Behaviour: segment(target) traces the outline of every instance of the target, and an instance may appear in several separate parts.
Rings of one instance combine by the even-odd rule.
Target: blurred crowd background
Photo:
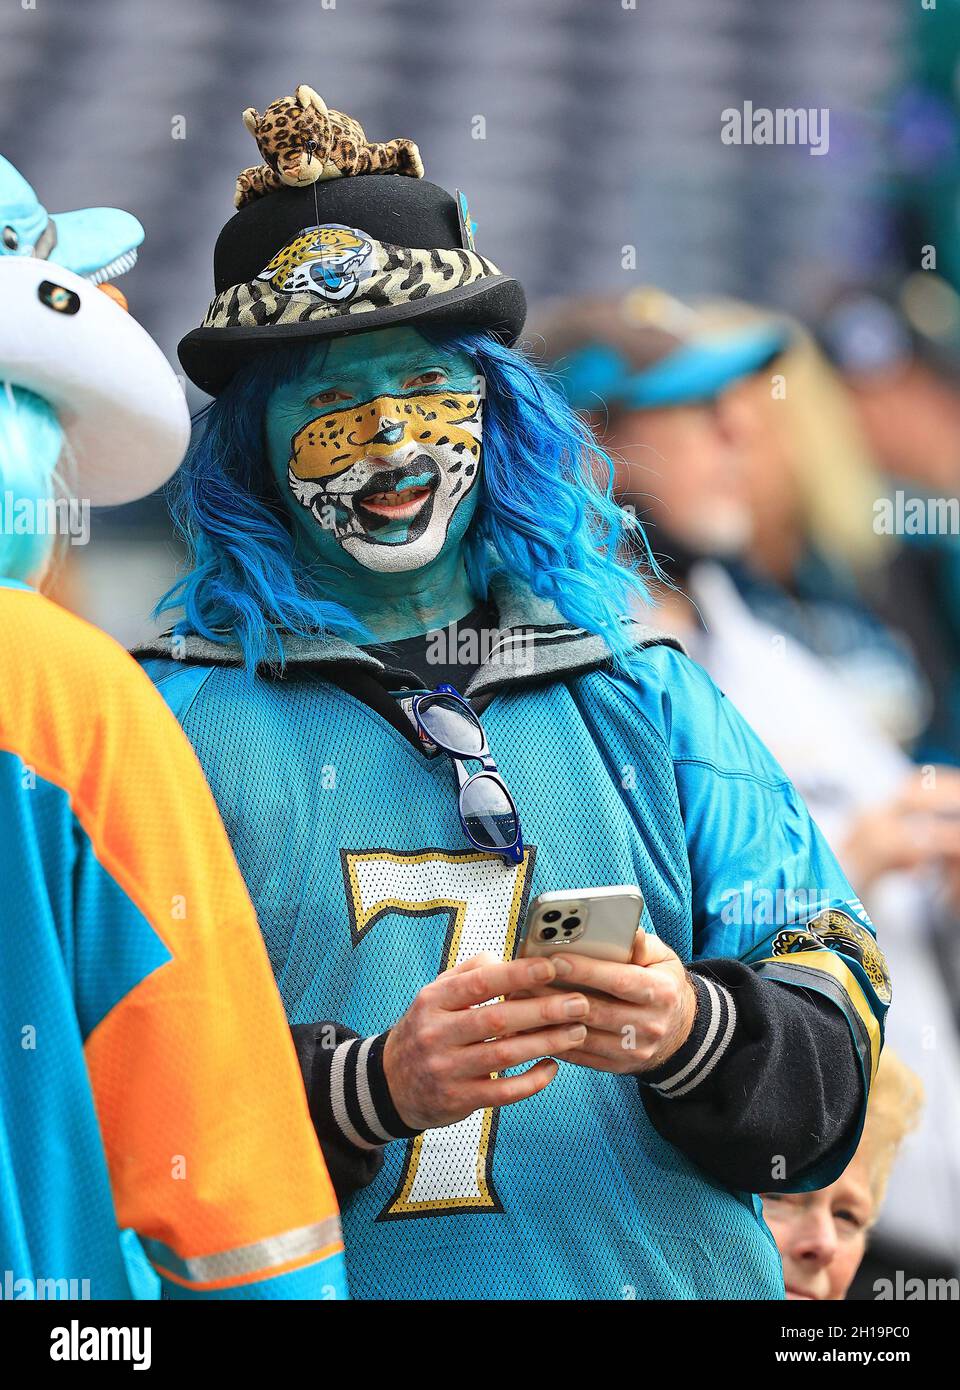
[[[571,350],[593,349],[625,332],[628,375],[639,380],[678,345],[713,344],[727,357],[742,335],[773,334],[778,343],[759,368],[672,397],[640,396],[621,405],[588,378],[580,405],[620,459],[619,494],[648,521],[651,544],[674,586],[659,590],[660,621],[674,626],[755,726],[803,792],[877,922],[896,984],[889,1038],[925,1086],[924,1120],[905,1145],[865,1268],[956,1274],[960,1265],[960,544],[949,504],[960,507],[960,0],[561,0],[283,0],[259,7],[228,0],[43,0],[34,8],[9,0],[0,7],[0,151],[23,171],[51,211],[110,204],[135,212],[148,232],[137,266],[121,282],[131,307],[174,362],[177,339],[200,321],[211,293],[213,242],[231,211],[235,173],[257,157],[239,114],[309,81],[331,105],[360,116],[371,139],[407,136],[419,142],[428,179],[467,192],[480,251],[524,282],[532,307],[528,346],[561,372]],[[179,562],[161,498],[95,517],[92,544],[71,551],[57,581],[59,597],[130,645],[153,629],[149,610]],[[827,110],[829,147],[724,143],[722,112],[752,107]],[[934,501],[936,524],[910,531],[896,496]]]

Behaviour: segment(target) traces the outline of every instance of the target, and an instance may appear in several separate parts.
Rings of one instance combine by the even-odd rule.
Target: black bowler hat
[[[217,395],[240,366],[272,343],[289,344],[350,334],[392,325],[433,323],[484,329],[511,345],[522,331],[526,304],[521,285],[475,251],[469,212],[463,193],[454,197],[430,182],[397,174],[374,173],[322,181],[306,187],[282,187],[245,206],[228,221],[217,240],[214,256],[215,296],[200,327],[187,334],[179,344],[179,358],[188,377],[205,392]]]

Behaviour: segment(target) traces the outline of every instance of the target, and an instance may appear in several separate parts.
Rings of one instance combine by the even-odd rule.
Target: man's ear
[[[242,115],[243,124],[250,134],[256,137],[257,132],[261,118],[260,113],[253,107],[246,108]]]

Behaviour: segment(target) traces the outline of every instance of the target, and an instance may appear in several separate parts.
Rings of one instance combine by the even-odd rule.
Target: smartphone
[[[559,952],[583,955],[602,960],[625,963],[630,960],[644,905],[643,894],[637,885],[611,886],[538,894],[530,904],[518,953],[520,957],[546,957]]]

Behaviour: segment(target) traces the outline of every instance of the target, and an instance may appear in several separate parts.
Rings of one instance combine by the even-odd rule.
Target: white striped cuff
[[[719,982],[691,972],[689,977],[697,994],[697,1011],[693,1028],[687,1041],[663,1066],[642,1075],[639,1079],[665,1099],[675,1099],[690,1093],[710,1075],[728,1049],[733,1037],[737,1018],[735,1002],[731,993]]]

